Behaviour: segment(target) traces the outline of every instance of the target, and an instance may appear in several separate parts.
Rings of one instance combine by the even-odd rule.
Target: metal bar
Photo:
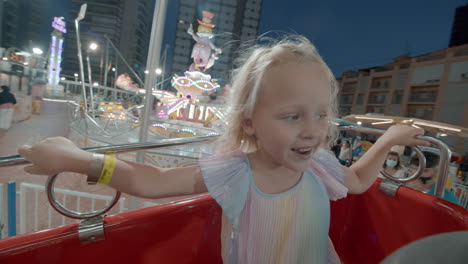
[[[142,85],[143,87],[143,81],[141,79],[135,72],[132,68],[127,62],[121,54],[119,50],[117,49],[113,43],[108,37],[109,36],[105,35],[104,36],[106,39],[111,45],[117,54],[122,60],[124,63],[128,68],[135,76],[141,87]],[[117,66],[117,63],[116,64]]]
[[[104,79],[104,86],[107,86],[107,82],[109,65],[109,42],[106,42],[105,60]]]
[[[92,74],[90,62],[89,55],[89,51],[87,51],[86,57],[88,73],[88,77],[90,90],[90,106],[91,110],[90,112],[93,118],[94,118],[94,95],[93,91]],[[87,113],[86,110],[85,113]]]
[[[76,18],[75,20],[76,33],[77,43],[78,57],[80,73],[81,83],[83,96],[84,104],[84,109],[86,113],[87,111],[87,97],[85,83],[84,70],[82,54],[81,48],[81,44],[79,32],[79,22]]]
[[[34,204],[34,230],[32,231],[37,231],[38,229],[38,192],[36,189],[34,192],[35,197]]]
[[[8,212],[8,235],[9,237],[17,235],[16,234],[16,182],[13,181],[9,181],[7,186],[7,192]]]
[[[26,233],[26,221],[27,217],[26,202],[26,189],[24,183],[20,183],[20,189],[19,193],[20,197],[20,209],[19,207],[20,212],[19,217],[20,217],[19,222],[20,220],[20,234],[22,234]]]
[[[166,139],[155,142],[132,143],[119,145],[115,145],[92,147],[86,147],[81,149],[88,151],[99,153],[108,153],[106,152],[119,153],[132,152],[160,148],[164,148],[183,145],[189,145],[197,143],[208,143],[215,140],[220,136],[199,136],[201,137],[180,138]],[[14,155],[8,156],[0,157],[0,167],[18,166],[19,165],[29,164],[30,162],[26,160],[20,155]]]
[[[0,238],[1,240],[4,236],[5,219],[4,218],[4,208],[5,204],[4,197],[4,186],[1,182],[0,185]]]

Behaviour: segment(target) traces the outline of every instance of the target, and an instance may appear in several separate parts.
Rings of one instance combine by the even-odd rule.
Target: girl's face
[[[398,161],[398,157],[394,155],[391,155],[391,154],[387,156],[387,160],[391,160],[399,162]]]
[[[252,155],[259,157],[263,165],[272,168],[282,167],[294,171],[305,171],[308,167],[309,161],[326,136],[328,121],[327,115],[330,102],[330,83],[324,71],[318,64],[290,63],[270,69],[265,75],[262,89],[259,93],[257,102],[252,118],[245,121],[244,128],[246,133],[255,136],[259,150]]]

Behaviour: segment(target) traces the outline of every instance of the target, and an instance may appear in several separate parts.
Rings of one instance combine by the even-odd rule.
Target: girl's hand
[[[18,153],[33,164],[24,168],[25,171],[32,174],[49,175],[54,175],[63,172],[69,172],[86,173],[89,166],[89,163],[92,158],[92,153],[79,149],[74,143],[67,139],[62,137],[57,137],[53,138],[49,138],[39,142],[31,146],[25,145],[18,147]]]
[[[414,146],[418,145],[423,146],[430,146],[430,143],[424,140],[416,139],[416,136],[424,135],[424,130],[421,128],[417,128],[407,125],[396,124],[390,127],[378,140],[383,142],[390,147],[397,145]]]

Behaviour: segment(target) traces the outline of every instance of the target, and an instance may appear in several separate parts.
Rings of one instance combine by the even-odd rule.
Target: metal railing
[[[201,143],[209,143],[217,139],[219,136],[203,136],[201,137],[180,138],[159,140],[158,142],[151,142],[104,146],[83,148],[83,150],[99,153],[121,153],[148,150],[156,148],[162,148]],[[439,147],[441,155],[440,156],[439,175],[435,191],[435,196],[443,198],[444,187],[448,177],[448,163],[451,153],[447,146],[441,141],[433,138],[422,136],[417,137],[428,141]],[[110,209],[118,200],[119,192],[113,199],[108,208],[103,209],[89,213],[78,213],[65,208],[59,209],[56,207],[60,205],[53,196],[53,179],[56,175],[48,179],[47,190],[51,204],[59,213],[72,218],[85,219],[95,217]],[[421,151],[416,147],[412,147],[418,156],[420,161],[418,170],[414,175],[404,178],[396,178],[382,170],[383,175],[397,182],[408,182],[418,178],[425,166],[425,158]],[[19,155],[12,155],[14,156],[0,157],[0,167],[13,166],[30,163]],[[384,130],[355,126],[342,126],[339,130],[349,130],[357,132],[380,135],[384,133]]]

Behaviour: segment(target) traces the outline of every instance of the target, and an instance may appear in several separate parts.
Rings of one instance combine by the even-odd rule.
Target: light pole
[[[75,81],[76,82],[78,82],[78,73],[74,73]]]
[[[114,82],[113,87],[115,90],[116,86],[117,76],[117,71],[115,67],[113,67],[112,70],[114,73]]]
[[[84,17],[86,12],[87,4],[82,4],[77,18],[75,20],[76,35],[77,41],[78,58],[79,62],[80,74],[81,79],[82,89],[84,104],[84,111],[87,115],[87,98],[85,84],[84,72],[83,61],[82,57],[81,44],[79,30],[79,23]],[[85,121],[85,128],[87,134],[87,124]]]
[[[94,112],[94,100],[93,89],[92,74],[89,56],[89,52],[92,51],[96,50],[98,47],[98,46],[95,42],[91,43],[86,53],[86,58],[88,71],[88,75],[90,91],[90,105],[91,111],[90,111],[93,118],[95,117]]]

